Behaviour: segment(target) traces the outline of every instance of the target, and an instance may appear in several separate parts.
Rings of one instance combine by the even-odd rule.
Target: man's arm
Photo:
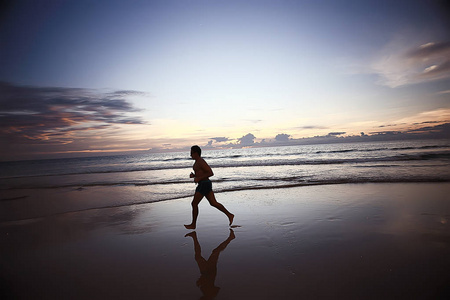
[[[202,171],[200,172],[196,172],[196,174],[196,176],[193,181],[197,183],[203,180],[205,180],[212,176],[214,176],[214,174],[212,170],[205,160],[201,159],[197,162],[199,169]],[[197,174],[197,173],[201,173],[199,174]]]

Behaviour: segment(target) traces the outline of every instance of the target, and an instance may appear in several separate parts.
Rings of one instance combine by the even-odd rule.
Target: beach
[[[5,0],[0,4],[0,300],[135,300],[213,299],[217,300],[380,299],[450,299],[450,0],[368,1],[314,1],[98,0]]]
[[[200,205],[200,213],[195,235],[182,224],[189,224],[191,215],[190,197],[153,203],[135,204],[54,214],[30,219],[4,221],[0,222],[0,262],[2,299],[145,299],[233,299],[432,299],[447,298],[450,294],[450,258],[450,183],[355,183],[237,191],[217,193],[217,199],[236,215],[233,226],[229,227],[226,217],[203,200]],[[210,274],[200,272],[201,262],[209,265]]]

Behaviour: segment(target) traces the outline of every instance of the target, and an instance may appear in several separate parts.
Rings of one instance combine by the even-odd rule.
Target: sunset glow
[[[0,48],[0,132],[2,160],[8,160],[81,153],[125,153],[129,151],[183,151],[193,144],[206,145],[208,149],[287,144],[314,142],[314,137],[328,137],[332,143],[337,138],[364,136],[367,140],[372,136],[401,133],[402,138],[426,138],[428,133],[438,138],[450,138],[450,32],[446,9],[440,1],[344,1],[54,1],[14,1],[7,7],[0,33],[2,40]]]

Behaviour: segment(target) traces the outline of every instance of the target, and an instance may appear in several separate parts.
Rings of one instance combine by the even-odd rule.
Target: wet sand
[[[48,217],[0,223],[0,286],[2,299],[145,299],[222,299],[343,299],[442,299],[450,297],[450,183],[383,183],[379,184],[351,184],[233,192],[217,194],[217,199],[236,215],[231,232],[226,216],[208,205],[206,199],[201,202],[198,226],[194,233],[183,227],[190,222],[190,198],[154,203],[61,214]]]

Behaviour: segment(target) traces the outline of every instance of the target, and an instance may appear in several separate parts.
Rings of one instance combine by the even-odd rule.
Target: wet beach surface
[[[196,233],[197,245],[182,225],[190,222],[190,198],[154,203],[61,214],[40,218],[0,223],[0,271],[2,299],[56,298],[77,299],[109,298],[114,299],[200,299],[203,295],[220,299],[298,299],[303,298],[390,299],[409,298],[424,299],[449,297],[450,280],[448,273],[450,265],[450,183],[381,183],[377,184],[347,184],[233,192],[218,194],[216,199],[237,216],[231,233],[224,215],[202,200]],[[211,287],[213,294],[208,294],[201,278],[199,257],[212,263],[216,270]]]

